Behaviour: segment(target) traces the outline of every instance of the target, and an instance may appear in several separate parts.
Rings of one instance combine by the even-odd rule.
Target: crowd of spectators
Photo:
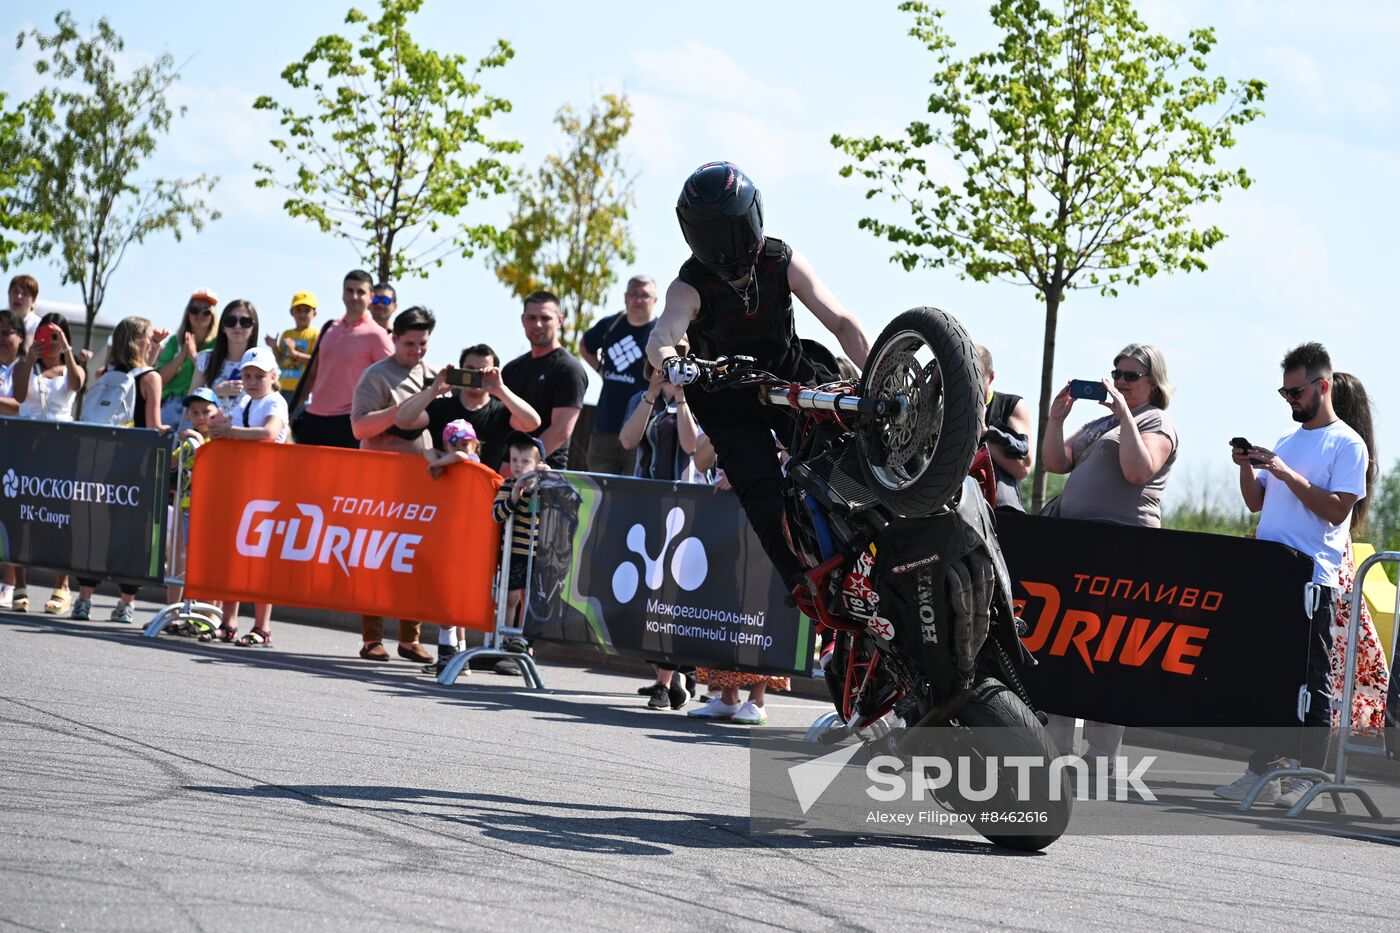
[[[400,311],[395,288],[355,269],[342,282],[343,313],[315,328],[320,302],[311,291],[298,291],[289,302],[290,327],[262,338],[258,309],[245,298],[226,303],[208,287],[192,291],[173,335],[136,316],[117,324],[102,379],[111,381],[119,397],[129,379],[133,401],[115,424],[172,432],[180,460],[208,438],[274,441],[384,451],[423,459],[435,477],[458,462],[479,461],[506,477],[492,512],[498,522],[514,516],[514,534],[506,562],[512,619],[522,600],[526,557],[535,545],[536,526],[527,505],[545,470],[565,468],[584,403],[588,365],[603,381],[588,433],[586,463],[590,472],[729,487],[713,448],[680,391],[649,364],[644,349],[656,322],[657,284],[642,274],[627,281],[623,310],[600,318],[583,336],[578,357],[561,344],[563,317],[558,296],[537,290],[522,301],[521,325],[528,350],[503,365],[497,352],[481,342],[461,349],[455,366],[427,362],[436,317],[420,305]],[[1329,650],[1346,625],[1355,568],[1348,531],[1362,518],[1377,473],[1369,403],[1359,379],[1337,371],[1322,346],[1307,343],[1284,358],[1282,395],[1300,427],[1272,447],[1233,448],[1244,504],[1262,515],[1257,535],[1313,554],[1325,608],[1313,617],[1319,646],[1307,673],[1315,698],[1308,721],[1323,721],[1340,677],[1340,651]],[[1132,342],[1114,357],[1109,376],[1089,393],[1105,411],[1070,432],[1065,426],[1081,394],[1066,385],[1054,398],[1040,449],[1032,450],[1030,408],[1022,397],[996,390],[992,353],[978,346],[986,404],[983,438],[995,472],[997,506],[1024,511],[1018,488],[1038,456],[1047,471],[1067,475],[1062,494],[1045,506],[1044,515],[1159,528],[1162,498],[1180,447],[1177,429],[1167,410],[1173,391],[1163,354],[1157,347]],[[0,415],[69,421],[89,375],[63,314],[37,314],[38,282],[23,274],[12,279],[0,321]],[[761,725],[765,690],[786,687],[780,678],[701,670],[697,678],[716,691],[693,715]],[[1361,619],[1357,724],[1379,724],[1388,674],[1373,625]],[[654,681],[639,689],[653,709],[679,709],[698,695],[696,670],[653,660]],[[436,673],[461,646],[461,631],[441,626],[436,660],[420,643],[424,620],[399,620],[397,654]],[[224,605],[222,626],[202,637],[248,646],[271,646],[270,605],[255,605],[251,631],[238,634],[238,604]],[[81,578],[73,601],[66,574],[59,574],[45,612],[88,619],[96,580]],[[1088,722],[1083,729],[1089,760],[1113,760],[1122,737],[1122,726]],[[360,658],[388,662],[382,617],[363,615]],[[0,607],[28,611],[26,568],[6,565]],[[1277,757],[1262,749],[1239,781],[1216,792],[1237,799]],[[1062,752],[1076,752],[1075,721],[1051,716],[1050,733]],[[132,622],[135,587],[123,585],[113,621]],[[1295,778],[1273,796],[1295,801],[1307,782]],[[1309,749],[1303,763],[1313,763],[1320,751]],[[842,376],[859,377],[847,363]],[[188,503],[187,487],[174,495]]]

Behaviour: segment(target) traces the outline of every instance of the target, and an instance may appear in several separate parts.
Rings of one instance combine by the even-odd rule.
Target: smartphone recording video
[[[469,370],[454,368],[447,372],[444,381],[449,385],[467,388],[481,388],[483,384],[483,373],[478,370]]]
[[[1073,379],[1068,384],[1071,398],[1098,401],[1105,401],[1107,397],[1107,388],[1101,381]]]

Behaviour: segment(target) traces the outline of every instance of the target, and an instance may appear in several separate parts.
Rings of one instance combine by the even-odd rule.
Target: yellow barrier
[[[1363,583],[1363,595],[1388,662],[1393,666],[1391,651],[1397,588],[1390,580],[1381,564],[1372,567]],[[1354,541],[1353,546],[1354,561],[1357,567],[1376,552],[1373,545]]]

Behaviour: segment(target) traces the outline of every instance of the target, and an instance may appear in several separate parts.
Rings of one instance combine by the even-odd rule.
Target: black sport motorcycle
[[[955,791],[939,791],[941,803],[961,814],[1033,806],[1046,816],[1035,824],[972,823],[996,844],[1032,852],[1050,845],[1067,827],[1072,805],[1067,779],[1048,765],[1058,755],[1017,675],[1017,664],[1034,664],[1020,643],[1021,624],[1013,612],[1010,579],[996,539],[994,515],[982,485],[968,475],[978,453],[984,400],[975,346],[954,316],[923,306],[898,315],[874,342],[861,380],[836,382],[813,388],[793,384],[755,368],[751,357],[698,360],[701,387],[713,391],[753,385],[766,404],[790,407],[799,413],[792,437],[786,440],[785,529],[790,548],[806,569],[806,582],[792,593],[799,608],[822,627],[826,680],[843,727],[827,732],[824,741],[858,736],[876,752],[910,760],[915,754],[1033,756],[1047,764],[1032,776],[1033,801],[1009,799],[1017,783],[1007,773],[996,798],[980,802],[961,799]],[[994,750],[985,737],[997,734]]]

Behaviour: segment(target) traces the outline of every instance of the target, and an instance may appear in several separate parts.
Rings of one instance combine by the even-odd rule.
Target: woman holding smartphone
[[[1152,345],[1130,344],[1115,357],[1110,378],[1101,380],[1102,392],[1098,403],[1111,413],[1083,425],[1066,440],[1063,426],[1077,398],[1089,395],[1079,379],[1067,384],[1053,400],[1041,453],[1042,461],[1049,472],[1069,474],[1062,495],[1051,504],[1059,517],[1152,527],[1161,526],[1161,500],[1178,448],[1178,432],[1166,410],[1174,390],[1167,376],[1165,360],[1160,350]],[[1123,732],[1123,726],[1085,721],[1086,758],[1093,767],[1101,756],[1110,761],[1117,755]],[[1073,754],[1075,719],[1051,714],[1047,728],[1062,753]]]
[[[40,318],[30,348],[16,363],[12,374],[14,398],[19,405],[18,416],[41,421],[72,422],[75,398],[84,385],[86,373],[71,345],[69,326],[63,315],[53,311]],[[43,607],[47,614],[65,614],[72,604],[67,573],[56,575],[53,594]],[[27,584],[22,576],[18,576],[12,602],[13,611],[23,612],[28,610]]]

